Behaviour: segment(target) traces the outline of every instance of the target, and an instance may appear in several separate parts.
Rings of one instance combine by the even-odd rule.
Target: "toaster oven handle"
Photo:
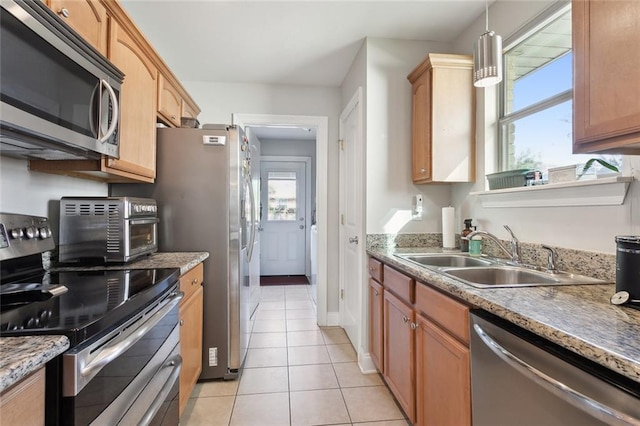
[[[157,218],[149,218],[145,219],[137,219],[131,220],[128,222],[132,225],[141,225],[148,224],[159,223],[159,219]]]
[[[107,141],[112,135],[115,131],[118,123],[119,117],[119,110],[118,99],[113,89],[105,80],[101,80],[103,87],[106,88],[112,103],[112,111],[111,122],[107,131],[104,136],[100,138],[100,142],[103,143]],[[97,126],[100,130],[101,125]]]
[[[167,298],[165,305],[156,312],[147,320],[142,324],[131,334],[121,341],[117,341],[100,349],[96,357],[89,363],[82,368],[80,372],[82,376],[86,377],[96,373],[112,361],[121,355],[141,339],[158,323],[180,302],[184,295],[182,291],[177,291]]]

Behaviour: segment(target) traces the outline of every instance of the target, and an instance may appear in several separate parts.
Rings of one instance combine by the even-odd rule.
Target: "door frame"
[[[359,279],[358,284],[359,294],[355,296],[359,299],[357,342],[355,342],[360,368],[364,371],[369,371],[372,364],[368,348],[368,284],[365,279],[365,262],[361,260],[365,258],[366,238],[366,214],[364,193],[366,189],[365,171],[365,147],[363,95],[362,87],[358,87],[353,95],[342,111],[339,120],[339,137],[341,141],[344,136],[344,122],[350,113],[357,107],[359,130],[359,145],[356,149],[360,154],[360,174],[357,178],[361,191],[357,191],[359,195],[357,201],[361,206],[361,216],[357,234],[361,241],[357,246],[358,257],[361,261],[359,265],[355,265]],[[347,238],[342,223],[340,223],[339,238],[339,256],[340,260],[339,285],[341,293],[344,288],[344,263],[343,246]],[[342,215],[345,208],[343,195],[344,177],[342,173],[342,152],[341,157],[339,184],[339,189],[341,193],[339,203],[340,214]],[[344,301],[340,296],[339,305],[339,313],[341,324],[344,316]]]
[[[310,253],[311,207],[311,157],[305,156],[261,156],[261,167],[263,162],[304,162],[306,167],[305,174],[306,183],[305,184],[305,219],[304,223],[305,227],[305,275],[311,276]]]
[[[317,314],[317,323],[321,326],[328,326],[328,306],[327,302],[328,294],[327,271],[328,237],[328,154],[329,149],[328,132],[328,117],[321,116],[280,115],[268,114],[232,114],[232,123],[238,125],[244,129],[248,126],[289,125],[316,128],[316,222],[318,226],[318,263]]]

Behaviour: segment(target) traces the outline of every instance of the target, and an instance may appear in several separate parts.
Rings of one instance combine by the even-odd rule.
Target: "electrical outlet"
[[[423,212],[423,196],[422,194],[418,194],[413,197],[412,216],[412,220],[417,221],[422,220]]]

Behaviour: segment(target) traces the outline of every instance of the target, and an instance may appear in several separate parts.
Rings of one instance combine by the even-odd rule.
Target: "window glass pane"
[[[295,221],[297,216],[297,181],[295,172],[268,172],[268,180],[267,184],[268,192],[268,209],[267,220],[272,221]]]
[[[505,82],[505,114],[509,114],[556,95],[572,88],[571,21],[571,12],[569,11],[558,18],[509,50],[504,56]]]

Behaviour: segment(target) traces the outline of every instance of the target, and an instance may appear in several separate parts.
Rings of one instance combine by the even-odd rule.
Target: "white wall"
[[[425,232],[441,232],[441,208],[450,204],[450,185],[413,185],[411,177],[411,114],[412,102],[411,85],[406,76],[423,60],[427,53],[445,53],[451,51],[451,46],[444,43],[367,38],[366,43],[367,98],[366,103],[366,183],[367,187],[366,220],[366,233]],[[424,215],[422,221],[410,221],[413,196],[419,193],[424,194]]]
[[[231,123],[232,114],[264,114],[314,116],[327,116],[329,121],[328,171],[327,242],[328,247],[327,260],[327,311],[336,313],[339,308],[338,251],[339,226],[338,222],[339,210],[338,180],[339,168],[338,133],[340,111],[340,89],[335,87],[253,84],[202,82],[186,81],[182,83],[202,110],[198,120],[202,123]]]
[[[496,88],[478,89],[477,120],[477,184],[460,184],[452,185],[452,202],[456,209],[457,220],[461,227],[463,218],[474,218],[474,223],[479,223],[479,228],[493,233],[502,238],[509,238],[502,226],[507,223],[522,242],[543,243],[561,247],[610,253],[615,253],[614,236],[624,234],[640,234],[640,189],[635,181],[630,188],[625,204],[621,206],[576,207],[520,208],[483,208],[477,198],[468,196],[470,191],[485,190],[485,173],[496,171],[485,167],[486,163],[491,163],[491,157],[485,162],[485,151],[489,151],[497,139],[494,131],[496,115]],[[554,2],[546,1],[524,1],[512,2],[495,2],[489,10],[490,28],[506,38]],[[484,29],[484,16],[482,16],[454,42],[454,50],[458,53],[471,54],[474,42]],[[624,173],[640,177],[640,156],[625,156]]]
[[[108,185],[104,183],[71,177],[28,171],[28,161],[8,157],[0,156],[0,212],[15,213],[43,216],[49,217],[54,233],[54,238],[57,243],[57,234],[59,215],[59,199],[63,196],[106,196],[108,192]]]

